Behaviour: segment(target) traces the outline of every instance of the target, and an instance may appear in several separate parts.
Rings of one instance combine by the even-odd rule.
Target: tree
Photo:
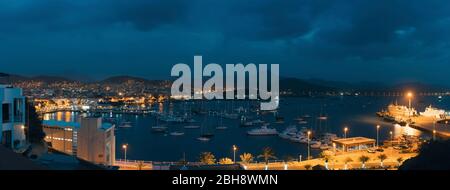
[[[312,166],[308,164],[303,167],[307,170],[309,170],[313,167]]]
[[[200,162],[206,165],[211,165],[216,163],[216,160],[214,155],[210,152],[202,152],[200,155]]]
[[[257,157],[259,158],[263,158],[267,166],[269,159],[274,159],[278,158],[276,157],[274,152],[273,151],[270,147],[266,147],[265,149],[264,147],[262,154]]]
[[[367,156],[363,155],[360,157],[359,156],[359,160],[362,164],[362,168],[364,169],[365,167],[365,163],[369,161],[371,159]]]
[[[138,161],[137,164],[137,168],[138,170],[142,170],[144,166],[144,162],[142,161]]]
[[[27,107],[28,116],[26,118],[27,122],[26,122],[28,126],[27,127],[25,133],[29,135],[27,135],[30,142],[31,143],[42,143],[46,134],[43,131],[42,121],[37,113],[35,108],[33,104],[27,101],[26,107]]]
[[[222,158],[219,160],[219,164],[226,165],[235,163],[229,158]]]
[[[240,158],[243,163],[248,163],[252,162],[254,158],[252,154],[248,153],[242,153],[244,154],[240,155]]]
[[[397,157],[398,166],[399,168],[402,162],[403,162],[403,158],[401,157],[399,157],[398,159]]]
[[[353,162],[353,161],[354,160],[349,157],[347,157],[344,161],[345,164],[345,168],[343,169],[347,170],[348,168],[348,163]]]
[[[383,167],[383,163],[385,159],[386,161],[387,157],[385,154],[380,154],[379,156],[378,154],[378,159],[380,159],[380,166]]]

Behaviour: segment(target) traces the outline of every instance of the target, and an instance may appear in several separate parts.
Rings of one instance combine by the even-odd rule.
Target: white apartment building
[[[10,85],[0,85],[0,105],[1,103],[0,114],[1,117],[0,122],[0,144],[9,148],[16,149],[26,145],[25,124],[25,111],[26,113],[25,104],[25,97],[23,96],[22,89],[18,88],[15,88]]]
[[[46,134],[45,140],[51,144],[51,147],[59,151],[70,154],[82,159],[96,164],[100,164],[108,166],[114,165],[115,159],[115,137],[114,130],[115,126],[109,123],[103,123],[101,118],[97,117],[80,117],[77,122],[70,122],[51,120],[43,121],[43,129]]]

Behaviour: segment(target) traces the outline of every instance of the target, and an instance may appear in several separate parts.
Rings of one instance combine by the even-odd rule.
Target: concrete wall
[[[3,113],[2,106],[0,109],[0,142],[2,141],[3,137],[1,132],[6,131],[11,131],[11,148],[14,148],[14,141],[18,140],[21,143],[17,146],[20,147],[26,143],[26,137],[23,128],[25,124],[25,118],[26,114],[25,107],[25,98],[22,94],[22,89],[18,88],[10,88],[4,85],[0,85],[0,104],[1,106],[5,103],[10,104],[10,122],[6,123],[3,123]],[[21,107],[17,109],[21,110],[22,115],[20,117],[22,118],[15,118],[14,109],[14,100],[19,98],[22,102]]]

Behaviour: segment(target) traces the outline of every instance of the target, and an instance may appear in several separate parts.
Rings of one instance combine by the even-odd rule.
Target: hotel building
[[[103,123],[101,118],[95,117],[79,117],[77,122],[69,122],[52,120],[44,121],[43,123],[44,127],[44,131],[46,134],[45,140],[50,143],[50,145],[53,149],[76,156],[81,159],[97,164],[110,166],[114,165],[115,159],[115,137],[114,132],[115,126],[109,123]]]
[[[0,102],[1,106],[0,111],[0,143],[8,148],[18,149],[26,145],[25,124],[25,98],[22,93],[22,89],[18,88],[15,88],[10,85],[0,85]]]

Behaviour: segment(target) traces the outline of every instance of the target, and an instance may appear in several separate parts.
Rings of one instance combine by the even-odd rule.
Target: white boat
[[[168,127],[164,126],[154,126],[151,128],[153,132],[165,132],[166,131]]]
[[[176,131],[175,132],[171,132],[170,135],[173,136],[180,136],[184,135],[184,132]]]
[[[255,136],[265,136],[274,135],[278,135],[278,133],[276,129],[269,128],[265,125],[264,124],[261,128],[253,129],[247,132],[248,135]]]
[[[131,124],[133,123],[129,122],[123,122],[118,126],[121,128],[130,128],[133,126]]]
[[[216,129],[219,130],[224,130],[228,128],[229,127],[223,126],[217,126]]]
[[[322,144],[320,147],[321,150],[328,150],[330,148],[328,144]]]
[[[304,120],[300,120],[302,121],[298,121],[298,124],[304,125],[309,123],[308,122]]]
[[[211,139],[207,137],[198,137],[197,140],[204,142],[210,141]]]
[[[285,139],[289,139],[297,135],[297,129],[295,125],[294,126],[290,126],[285,129],[284,131],[279,134],[279,137]]]
[[[430,106],[426,108],[424,112],[420,112],[420,115],[427,117],[435,118],[438,119],[445,118],[446,112],[445,110],[435,108],[430,105]]]
[[[322,145],[320,141],[310,141],[310,147],[314,149],[320,149],[321,145]]]
[[[258,119],[251,121],[251,123],[256,125],[265,123],[265,121]]]
[[[187,125],[189,126],[184,126],[185,129],[196,129],[200,128],[200,126],[194,125]]]

